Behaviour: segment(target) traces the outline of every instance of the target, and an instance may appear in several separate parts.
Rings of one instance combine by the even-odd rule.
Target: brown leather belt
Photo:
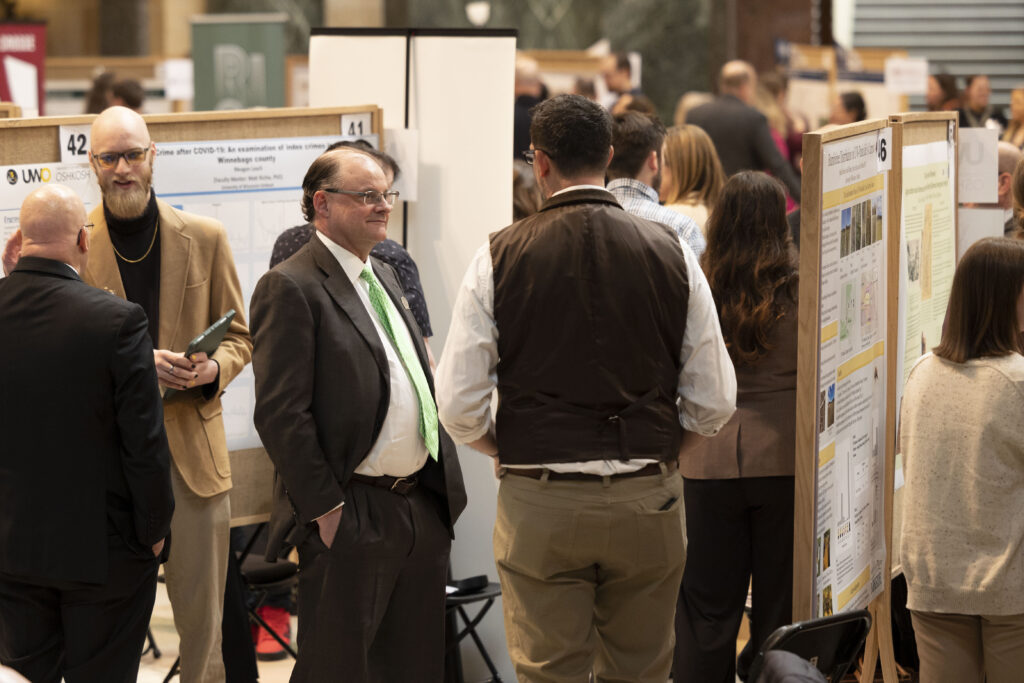
[[[383,488],[400,495],[407,495],[414,489],[418,482],[417,475],[415,474],[405,477],[382,476],[376,477],[353,473],[349,480],[380,488]]]
[[[604,475],[593,474],[578,472],[568,472],[562,473],[549,470],[545,468],[505,468],[505,474],[529,477],[535,479],[542,479],[546,472],[549,480],[598,481],[604,480]],[[610,479],[621,479],[656,475],[661,474],[661,463],[651,463],[636,471],[607,475]],[[675,472],[678,466],[675,461],[665,463],[668,473]]]

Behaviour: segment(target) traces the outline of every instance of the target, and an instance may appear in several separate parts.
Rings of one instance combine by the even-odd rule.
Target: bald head
[[[20,229],[22,237],[21,256],[37,256],[66,262],[80,270],[84,267],[88,238],[83,236],[82,228],[86,220],[86,214],[83,203],[70,188],[57,184],[49,184],[32,192],[23,202],[20,211]]]
[[[734,95],[748,104],[752,104],[757,83],[756,72],[750,63],[742,60],[732,60],[723,65],[719,79],[719,88],[721,93]]]
[[[98,115],[91,126],[91,138],[90,142],[93,154],[116,146],[127,139],[128,147],[146,147],[150,143],[150,139],[147,126],[141,115],[131,109],[121,106],[114,106],[108,108]]]
[[[521,52],[517,52],[515,63],[515,80],[514,87],[516,96],[523,95],[527,95],[535,97],[539,97],[541,93],[541,86],[539,65],[537,61]]]
[[[998,178],[997,182],[998,192],[998,203],[1001,208],[1006,209],[1013,208],[1012,187],[1013,174],[1016,167],[1023,157],[1021,150],[1011,143],[1006,141],[999,141],[998,146]]]

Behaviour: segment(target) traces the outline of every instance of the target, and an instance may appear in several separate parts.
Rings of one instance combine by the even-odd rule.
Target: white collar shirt
[[[357,256],[334,242],[320,231],[315,231],[317,236],[336,259],[350,281],[372,320],[387,357],[390,383],[390,398],[388,411],[377,439],[368,454],[356,468],[355,473],[370,476],[385,476],[403,477],[413,474],[422,468],[428,455],[426,446],[419,429],[420,410],[415,388],[392,341],[383,327],[370,301],[368,285],[359,275],[367,264]],[[406,336],[409,348],[416,348],[406,324],[397,324],[394,334]],[[403,321],[389,296],[386,303],[391,309],[392,321]],[[332,378],[322,378],[328,382]]]

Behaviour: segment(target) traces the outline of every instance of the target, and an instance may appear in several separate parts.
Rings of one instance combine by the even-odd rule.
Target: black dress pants
[[[736,675],[736,642],[752,574],[751,644],[754,652],[776,628],[791,623],[793,538],[793,476],[713,480],[683,479],[688,544],[687,557],[676,612],[676,648],[673,670],[675,683],[734,683]]]
[[[141,654],[154,603],[159,560],[150,553],[137,552],[127,547],[119,536],[112,535],[108,537],[109,558],[107,583],[100,585],[33,580],[29,578],[0,575],[0,662],[16,670],[33,683],[60,683],[62,676],[66,683],[136,683]]]
[[[445,639],[445,590],[451,539],[440,513],[442,502],[432,493],[418,486],[405,496],[355,481],[348,488],[339,526],[330,550],[323,545],[314,526],[308,538],[299,545],[298,659],[291,678],[292,683],[321,683],[325,681],[345,681],[349,683],[440,683],[443,679]]]

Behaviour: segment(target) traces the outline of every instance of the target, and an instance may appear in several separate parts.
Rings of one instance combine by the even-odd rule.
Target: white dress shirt
[[[410,475],[422,468],[428,455],[425,443],[420,433],[420,407],[414,386],[393,343],[381,324],[369,298],[368,283],[359,276],[366,264],[358,256],[338,245],[320,231],[314,232],[336,259],[349,278],[375,326],[388,360],[390,383],[390,401],[387,413],[377,440],[365,458],[355,469],[355,473],[370,476],[387,476],[401,477]],[[404,322],[395,325],[395,334],[405,336],[410,349],[416,348],[407,327]],[[387,297],[392,321],[404,321],[391,300]],[[356,395],[353,400],[361,399]]]
[[[473,442],[494,429],[491,408],[492,391],[497,387],[498,335],[493,310],[494,288],[490,245],[488,241],[478,249],[465,275],[455,302],[451,325],[435,378],[439,419],[455,441],[462,443]],[[706,436],[715,435],[735,412],[736,380],[733,365],[724,344],[714,303],[705,277],[692,250],[680,240],[688,273],[689,291],[686,327],[680,352],[681,366],[677,389],[681,424],[687,430]],[[601,476],[634,471],[654,461],[637,459],[626,462],[612,460],[543,464],[553,472],[582,472]]]

